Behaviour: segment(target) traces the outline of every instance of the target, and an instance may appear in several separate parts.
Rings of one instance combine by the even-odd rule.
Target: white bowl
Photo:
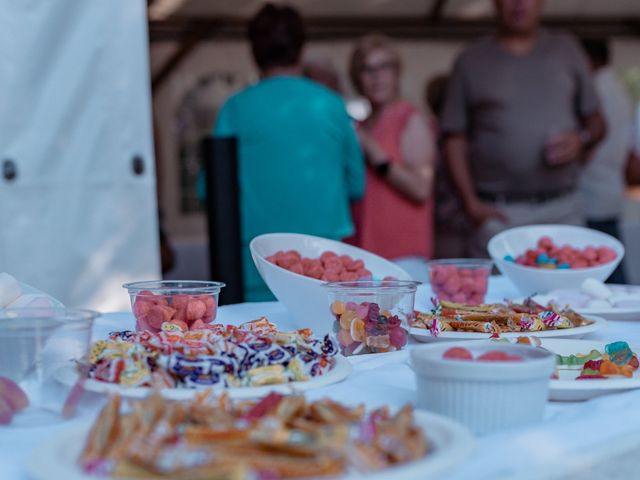
[[[333,318],[329,311],[328,290],[323,286],[326,282],[291,272],[268,261],[266,257],[280,250],[298,250],[302,256],[317,258],[325,251],[330,250],[340,255],[346,254],[354,258],[363,260],[366,268],[370,270],[374,279],[390,276],[400,280],[412,280],[407,272],[388,260],[359,248],[337,241],[309,235],[288,233],[275,233],[256,236],[250,243],[250,251],[255,264],[261,276],[276,298],[286,306],[299,328],[312,328],[317,335],[327,334],[332,328]]]
[[[542,419],[549,391],[550,377],[555,368],[555,355],[546,350],[529,346],[508,344],[494,341],[470,341],[455,343],[438,343],[420,346],[411,350],[411,365],[417,380],[417,407],[453,418],[479,434],[536,423]],[[475,361],[443,359],[444,352],[454,346],[464,347],[472,352],[474,358],[490,350],[498,350],[522,356],[525,360],[520,362]]]
[[[562,288],[579,288],[584,280],[588,278],[594,278],[601,281],[605,281],[615,269],[623,258],[625,250],[621,242],[609,235],[598,231],[582,227],[563,225],[533,225],[509,229],[494,236],[488,243],[488,250],[491,257],[500,271],[514,284],[523,295],[533,295],[543,293]],[[556,270],[542,269],[520,265],[504,259],[507,254],[515,258],[530,248],[535,248],[541,236],[549,236],[555,244],[562,245],[566,244],[578,248],[583,248],[589,245],[596,246],[606,246],[614,249],[617,255],[615,260],[599,266],[578,269]]]

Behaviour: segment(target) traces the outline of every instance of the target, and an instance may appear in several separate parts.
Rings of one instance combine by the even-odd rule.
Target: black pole
[[[242,247],[240,228],[240,219],[239,196],[237,165],[237,141],[235,137],[216,138],[207,137],[202,140],[201,146],[206,176],[206,206],[208,227],[210,262],[210,275],[212,280],[221,281],[227,284],[221,291],[220,304],[243,303]]]

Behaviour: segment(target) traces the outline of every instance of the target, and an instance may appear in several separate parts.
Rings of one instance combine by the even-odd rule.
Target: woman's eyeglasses
[[[376,64],[365,64],[362,66],[361,73],[371,75],[381,72],[392,71],[390,70],[395,70],[397,65],[395,61],[390,60],[390,61],[381,62]]]

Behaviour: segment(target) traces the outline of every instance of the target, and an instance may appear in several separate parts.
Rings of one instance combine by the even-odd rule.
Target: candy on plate
[[[431,451],[430,442],[415,421],[412,407],[408,405],[392,414],[386,406],[367,413],[362,405],[352,408],[328,399],[308,401],[301,395],[284,396],[273,393],[256,402],[232,402],[225,395],[213,400],[205,392],[190,402],[169,401],[156,395],[135,403],[125,411],[118,396],[113,397],[103,409],[90,430],[78,462],[87,473],[142,478],[282,478],[295,478],[313,476],[340,476],[349,470],[376,471],[421,459]]]
[[[306,329],[290,332],[279,332],[276,326],[263,317],[236,327],[229,325],[214,324],[202,329],[185,331],[171,328],[172,324],[165,323],[161,332],[135,332],[127,331],[113,332],[107,339],[94,342],[87,359],[80,360],[79,364],[90,379],[129,387],[187,388],[210,387],[235,387],[256,386],[303,381],[322,375],[333,368],[335,356],[338,352],[337,343],[328,335],[321,339],[315,338],[310,330]]]
[[[498,336],[502,333],[519,332],[531,332],[573,328],[590,324],[591,322],[569,308],[558,309],[553,303],[545,306],[539,304],[528,298],[521,304],[511,302],[490,304],[472,305],[461,304],[433,299],[434,307],[430,313],[418,312],[412,326],[428,330],[432,335],[436,336],[443,332],[455,331],[489,333]]]

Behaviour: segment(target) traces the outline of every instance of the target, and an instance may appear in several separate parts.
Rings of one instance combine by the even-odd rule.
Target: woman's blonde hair
[[[400,72],[402,65],[401,58],[391,39],[383,34],[375,33],[361,38],[356,44],[352,53],[349,66],[349,72],[351,80],[357,92],[362,94],[362,87],[360,81],[360,76],[366,61],[367,56],[373,51],[380,49],[387,51],[392,57],[397,72]]]

